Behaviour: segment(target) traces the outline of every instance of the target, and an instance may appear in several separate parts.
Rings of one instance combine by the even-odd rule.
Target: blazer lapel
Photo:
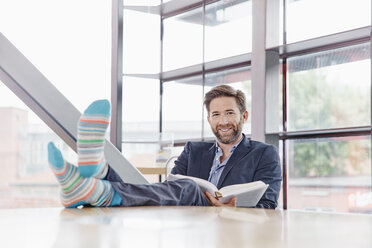
[[[216,145],[214,144],[212,147],[207,150],[203,152],[203,156],[201,160],[200,159],[201,163],[199,167],[199,177],[203,179],[208,180],[210,171],[213,163],[213,160],[215,156]]]
[[[243,157],[248,153],[250,149],[249,149],[251,145],[250,146],[250,141],[249,141],[244,134],[243,139],[234,152],[225,166],[225,167],[218,182],[217,187],[219,189],[223,183],[227,175],[236,163],[240,161],[242,157]]]

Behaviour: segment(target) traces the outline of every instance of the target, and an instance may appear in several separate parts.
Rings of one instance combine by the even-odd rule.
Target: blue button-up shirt
[[[208,181],[212,183],[213,183],[216,187],[221,176],[223,170],[225,166],[229,160],[235,150],[240,143],[242,139],[238,142],[238,143],[231,148],[229,156],[221,163],[220,160],[220,158],[223,154],[222,150],[219,146],[217,142],[216,143],[216,149],[215,156],[213,162],[213,164],[211,168],[209,176]]]

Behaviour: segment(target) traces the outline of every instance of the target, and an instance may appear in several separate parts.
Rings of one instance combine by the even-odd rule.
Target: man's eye
[[[232,112],[227,112],[227,115],[230,116],[234,115],[236,113]]]
[[[212,117],[218,117],[220,115],[218,114],[212,114]]]

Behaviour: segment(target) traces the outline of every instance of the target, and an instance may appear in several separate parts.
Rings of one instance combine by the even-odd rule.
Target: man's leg
[[[82,205],[101,206],[116,206],[121,204],[122,200],[120,196],[113,188],[111,184],[107,181],[94,178],[93,177],[87,178],[82,177],[77,167],[65,161],[59,149],[58,150],[52,142],[48,144],[48,159],[51,168],[61,186],[61,202],[66,207],[77,207]]]
[[[77,141],[78,165],[79,173],[84,177],[93,177],[101,179],[106,176],[108,167],[104,155],[104,145],[106,132],[110,121],[110,103],[106,100],[97,100],[88,106],[79,120],[77,129],[78,137]]]
[[[108,165],[108,170],[107,175],[102,179],[110,181],[111,182],[123,182],[123,181],[119,175],[109,166]]]
[[[204,196],[199,187],[194,181],[187,179],[182,179],[174,181],[167,181],[162,183],[148,184],[141,184],[139,185],[120,182],[111,182],[111,184],[115,190],[122,198],[122,206],[210,206],[207,200]]]
[[[55,147],[53,143],[48,143],[48,159],[52,169],[56,176],[61,186],[61,200],[63,205],[67,207],[75,207],[83,205],[100,206],[192,206],[209,206],[208,202],[195,182],[186,179],[169,182],[145,185],[135,185],[122,182],[110,182],[106,180],[97,179],[92,177],[88,178],[81,177],[77,167],[65,161],[60,151]]]

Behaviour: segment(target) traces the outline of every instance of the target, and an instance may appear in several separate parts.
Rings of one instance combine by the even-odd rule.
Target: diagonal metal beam
[[[10,89],[34,112],[65,142],[76,152],[77,126],[77,122],[81,114],[64,95],[60,93],[54,85],[0,32],[0,80]],[[124,158],[120,151],[116,149],[112,143],[106,140],[105,145],[105,155],[106,159],[110,165],[120,176],[125,182],[138,184],[140,183],[149,183],[144,177],[128,160]]]

